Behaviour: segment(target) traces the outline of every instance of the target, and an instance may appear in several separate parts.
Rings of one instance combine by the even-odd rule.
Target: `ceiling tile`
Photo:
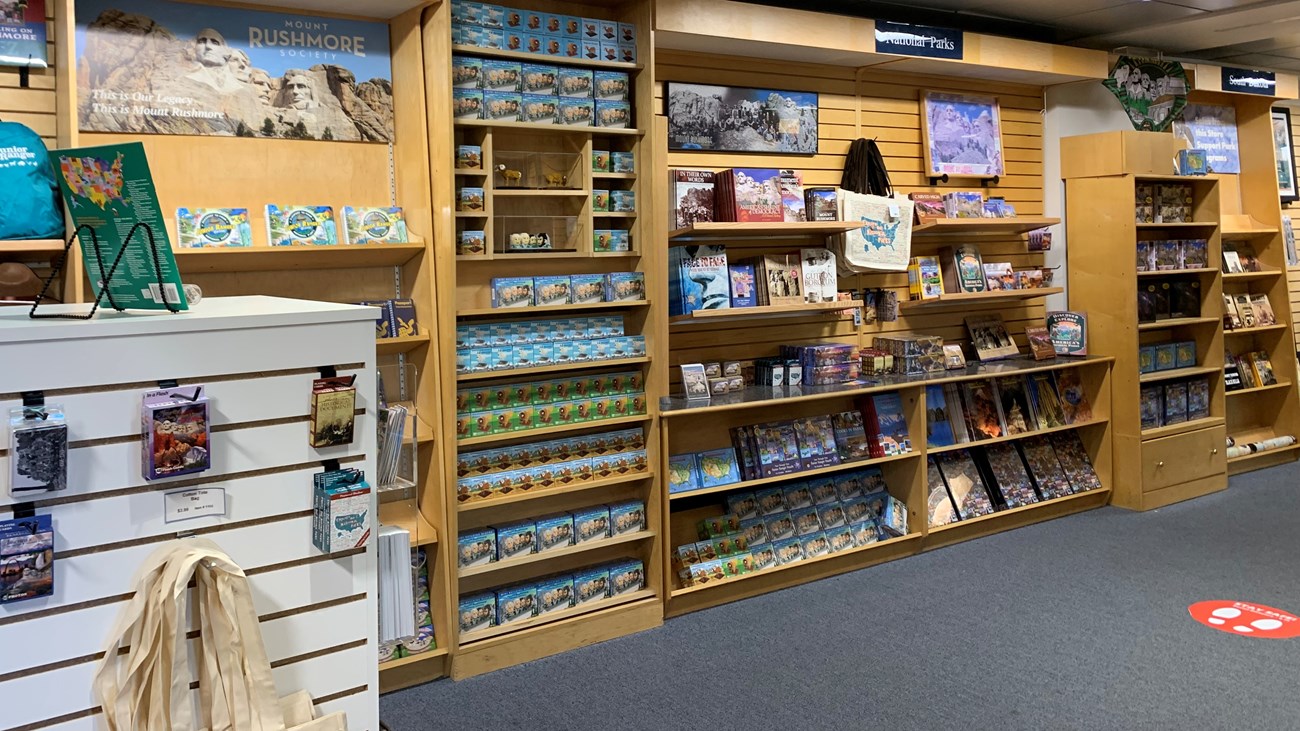
[[[992,15],[1017,20],[1026,20],[1058,26],[1064,14],[1061,6],[1054,2],[1045,2],[1041,0],[974,0],[967,3],[970,12],[986,15]],[[1075,14],[1097,11],[1124,5],[1133,0],[1070,0],[1067,12]],[[927,4],[932,0],[922,0],[922,4]]]
[[[1145,2],[1134,0],[1124,5],[1066,16],[1059,19],[1057,24],[1067,37],[1079,38],[1097,36],[1107,36],[1114,33],[1142,28],[1149,29],[1160,24],[1185,19],[1206,13],[1202,10],[1165,4],[1161,2]]]
[[[1249,6],[1258,6],[1262,7],[1272,5],[1285,4],[1291,0],[1157,0],[1160,2],[1208,11],[1216,11],[1237,9]]]

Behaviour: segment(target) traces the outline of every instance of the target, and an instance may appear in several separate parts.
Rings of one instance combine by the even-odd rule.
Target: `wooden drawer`
[[[1218,426],[1183,434],[1142,442],[1142,467],[1143,491],[1147,492],[1219,474],[1226,474],[1226,427]]]

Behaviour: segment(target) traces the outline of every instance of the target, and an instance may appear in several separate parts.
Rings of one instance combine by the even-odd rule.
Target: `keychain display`
[[[201,472],[211,468],[209,399],[204,395],[204,386],[188,386],[149,392],[144,395],[142,408],[143,476],[147,481]]]
[[[355,376],[318,378],[313,383],[310,429],[310,445],[315,448],[343,445],[352,443],[354,436],[356,400]]]
[[[63,490],[67,487],[68,428],[62,407],[57,405],[13,407],[9,412],[10,436],[11,494],[15,496]]]
[[[54,534],[51,515],[36,516],[0,521],[0,604],[9,603],[53,595]]]

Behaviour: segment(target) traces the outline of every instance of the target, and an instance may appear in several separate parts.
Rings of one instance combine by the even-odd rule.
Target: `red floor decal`
[[[1206,626],[1232,634],[1271,639],[1286,639],[1300,636],[1300,618],[1281,610],[1266,606],[1242,602],[1216,600],[1199,602],[1190,606],[1188,610],[1193,619]]]

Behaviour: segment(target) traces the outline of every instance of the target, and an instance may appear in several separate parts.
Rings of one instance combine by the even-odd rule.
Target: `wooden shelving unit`
[[[26,262],[39,261],[47,261],[62,254],[67,243],[62,240],[49,240],[31,239],[24,240],[0,241],[0,261],[22,261]]]
[[[700,222],[687,227],[670,231],[668,235],[671,240],[703,238],[732,240],[747,238],[756,238],[767,239],[784,236],[826,236],[850,231],[861,226],[852,222],[830,221],[819,222],[785,222],[771,223],[749,222]]]
[[[858,300],[817,303],[806,303],[709,310],[697,310],[687,315],[669,318],[670,323],[674,325],[688,323],[711,322],[778,317],[795,317],[804,315],[830,313],[861,308],[862,302]]]
[[[1018,216],[1009,218],[972,218],[962,219],[958,218],[942,219],[914,226],[913,235],[929,236],[958,234],[963,235],[1020,235],[1061,223],[1059,218],[1039,216]]]
[[[1007,290],[998,290],[986,292],[956,293],[945,292],[940,296],[932,299],[899,301],[899,309],[915,309],[994,304],[1003,304],[1012,305],[1019,301],[1044,298],[1065,292],[1064,288],[1056,287],[1046,287],[1042,288]]]
[[[1245,101],[1250,135],[1242,125],[1243,107],[1237,107],[1244,176],[1173,177],[1143,166],[1163,163],[1172,138],[1154,133],[1107,133],[1067,139],[1062,144],[1063,173],[1066,177],[1070,308],[1089,312],[1092,351],[1116,356],[1113,380],[1116,475],[1134,476],[1115,485],[1114,504],[1145,511],[1228,487],[1228,473],[1294,459],[1295,451],[1264,452],[1246,461],[1226,459],[1227,437],[1249,434],[1254,438],[1296,433],[1300,404],[1294,389],[1296,362],[1287,332],[1290,320],[1280,229],[1270,225],[1281,222],[1275,183],[1266,195],[1258,179],[1270,178],[1271,165],[1252,176],[1250,158],[1259,166],[1271,151],[1267,103]],[[1146,429],[1140,427],[1140,390],[1186,378],[1206,378],[1210,384],[1209,417]],[[1201,316],[1137,323],[1136,283],[1190,275],[1201,283]],[[1191,272],[1175,270],[1145,273],[1135,271],[1133,248],[1139,239],[1186,238],[1208,238],[1208,267]],[[1193,187],[1193,221],[1189,223],[1134,224],[1135,185],[1175,182]],[[1236,354],[1262,349],[1269,352],[1279,384],[1265,388],[1226,393],[1222,377],[1225,347]],[[1279,325],[1224,331],[1222,301],[1225,294],[1267,292]],[[1196,341],[1197,367],[1138,374],[1138,345],[1185,340]],[[1250,239],[1267,271],[1238,274],[1220,273],[1224,239]],[[1267,391],[1267,398],[1252,398],[1246,394]],[[1243,218],[1260,224],[1242,227]],[[1133,292],[1133,297],[1118,297],[1117,292]]]
[[[638,26],[638,63],[589,62],[450,44],[450,3],[429,7],[424,28],[426,55],[442,69],[453,54],[628,73],[634,114],[630,129],[451,119],[450,75],[428,74],[428,129],[448,131],[430,151],[436,187],[454,207],[459,187],[483,187],[484,211],[450,213],[444,218],[440,307],[442,336],[438,345],[444,367],[455,374],[456,324],[539,321],[579,317],[621,317],[626,335],[645,335],[647,356],[462,374],[444,380],[444,398],[454,399],[457,390],[637,370],[644,375],[649,413],[455,440],[455,449],[463,452],[629,428],[641,429],[646,437],[648,468],[638,472],[461,502],[456,495],[456,464],[450,448],[442,479],[448,486],[449,537],[472,529],[629,499],[646,502],[648,523],[644,532],[454,572],[453,597],[626,557],[638,557],[645,563],[647,582],[644,590],[513,624],[462,633],[452,626],[451,675],[461,679],[661,624],[659,480],[656,400],[665,387],[656,368],[665,342],[655,337],[663,316],[653,294],[664,289],[662,253],[653,244],[649,211],[656,211],[652,151],[642,141],[654,112],[650,0],[634,0],[616,5],[600,2],[572,3],[561,9],[541,0],[520,0],[509,7],[611,19]],[[504,309],[491,307],[492,278],[625,272],[644,273],[648,300]],[[635,212],[596,211],[592,190],[627,190],[635,194]],[[635,172],[619,173],[592,170],[593,151],[632,152]],[[552,249],[520,252],[506,250],[510,232],[548,232]],[[482,169],[452,171],[456,145],[481,145]],[[596,251],[596,231],[627,230],[629,251]],[[464,230],[484,231],[484,255],[456,254],[456,243]],[[522,161],[539,161],[544,172],[564,177],[560,188],[546,188]],[[497,165],[519,166],[524,187],[508,186]],[[455,435],[455,408],[442,413],[442,428]]]
[[[343,245],[327,246],[176,249],[174,253],[182,274],[199,274],[257,272],[284,270],[320,270],[402,266],[427,252],[424,242],[405,244],[359,246]]]

